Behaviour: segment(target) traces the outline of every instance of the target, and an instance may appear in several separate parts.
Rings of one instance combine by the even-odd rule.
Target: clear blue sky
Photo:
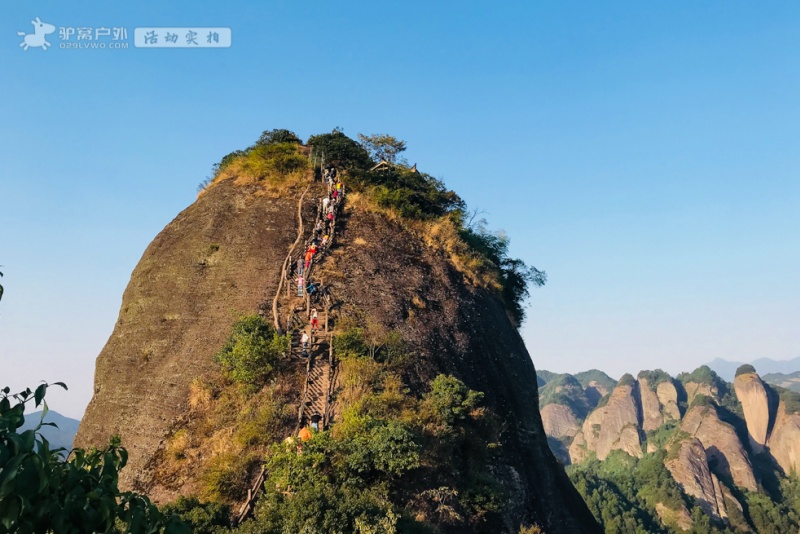
[[[548,285],[534,292],[523,335],[537,367],[562,372],[598,367],[614,375],[658,366],[674,373],[713,359],[789,358],[800,354],[800,99],[800,4],[789,2],[395,2],[113,2],[51,0],[2,4],[0,12],[0,256],[6,293],[0,305],[0,383],[19,388],[43,379],[68,381],[71,392],[52,396],[53,408],[76,417],[90,399],[95,359],[112,330],[129,275],[152,237],[195,198],[196,187],[223,154],[250,144],[265,129],[286,127],[305,137],[341,126],[347,134],[388,132],[408,141],[407,159],[444,181],[512,237],[512,252],[549,273]],[[61,50],[58,32],[47,36],[52,48],[21,50],[19,31],[30,33],[35,16],[58,27],[126,27],[130,49]],[[233,47],[215,50],[149,50],[132,48],[134,27],[231,27]]]

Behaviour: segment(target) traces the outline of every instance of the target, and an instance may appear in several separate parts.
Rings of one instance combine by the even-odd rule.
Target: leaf
[[[14,494],[24,500],[22,501],[33,499],[38,492],[41,484],[40,472],[41,474],[40,460],[36,455],[30,455],[16,478],[16,488]]]
[[[12,494],[15,487],[15,479],[21,464],[28,455],[19,455],[14,457],[13,457],[0,474],[0,502],[2,502],[4,497]]]
[[[34,448],[36,434],[35,430],[28,430],[19,435],[22,442],[22,447],[25,452],[32,452]]]
[[[37,432],[47,423],[44,423],[44,419],[49,410],[46,402],[45,402],[40,416],[39,421],[35,429]]]
[[[45,395],[47,388],[47,384],[45,383],[37,387],[34,396],[35,402],[35,406],[38,407]]]
[[[64,390],[68,390],[68,389],[67,385],[63,382],[56,382],[50,385],[53,386],[59,386],[63,388]]]
[[[5,501],[2,512],[0,515],[0,522],[9,530],[16,522],[19,516],[21,509],[21,505],[18,498],[13,497]]]

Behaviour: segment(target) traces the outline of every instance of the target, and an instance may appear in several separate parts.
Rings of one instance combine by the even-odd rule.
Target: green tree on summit
[[[261,145],[269,145],[286,143],[301,144],[302,142],[298,136],[292,131],[285,129],[275,129],[271,130],[265,130],[256,143],[256,146]]]
[[[376,134],[368,135],[358,134],[360,144],[368,151],[370,155],[376,162],[385,161],[391,163],[395,163],[398,154],[406,150],[406,142],[388,134]]]

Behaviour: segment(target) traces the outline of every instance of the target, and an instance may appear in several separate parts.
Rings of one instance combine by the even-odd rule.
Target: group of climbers
[[[331,236],[335,227],[336,215],[345,193],[344,185],[338,178],[338,173],[335,167],[329,165],[323,168],[322,177],[327,186],[328,194],[322,199],[317,221],[315,225],[313,235],[303,256],[297,260],[296,277],[297,296],[301,297],[307,293],[311,296],[319,297],[321,292],[318,284],[307,283],[307,272],[317,254],[328,247],[331,242]]]
[[[332,243],[337,215],[340,211],[345,194],[344,184],[340,181],[337,169],[329,164],[322,168],[322,180],[327,186],[327,195],[321,199],[317,219],[311,239],[307,243],[306,251],[298,257],[295,263],[290,263],[290,268],[286,275],[289,281],[295,275],[297,288],[296,297],[309,296],[309,302],[318,301],[330,293],[320,284],[309,280],[310,270],[316,258],[322,255]],[[296,445],[298,454],[302,454],[303,443],[312,438],[314,432],[319,432],[324,424],[323,417],[320,413],[314,413],[307,417],[308,425],[300,428],[296,435],[288,436],[285,441]],[[316,306],[309,309],[309,331],[303,330],[299,338],[302,357],[308,358],[313,335],[319,328],[319,314]],[[252,492],[248,492],[248,499],[239,514],[239,521],[243,520],[252,510],[260,485],[256,485]],[[292,329],[291,325],[287,323],[287,328]]]
[[[331,165],[325,165],[322,170],[322,180],[327,186],[327,195],[321,199],[316,223],[311,237],[303,254],[296,261],[296,279],[297,297],[309,296],[309,302],[317,301],[327,293],[322,285],[309,280],[309,270],[317,257],[327,250],[332,240],[337,215],[340,210],[345,193],[345,188],[339,177],[337,169]],[[311,308],[309,312],[310,332],[312,334],[319,329],[319,315],[316,308]],[[301,337],[302,357],[308,357],[309,333],[304,332]]]

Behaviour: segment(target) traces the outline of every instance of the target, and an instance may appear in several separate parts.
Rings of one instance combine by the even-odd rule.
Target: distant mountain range
[[[763,376],[762,379],[768,383],[782,387],[800,393],[800,371],[788,374],[778,373],[770,373]]]
[[[45,417],[45,422],[55,423],[58,427],[45,426],[41,429],[41,433],[49,442],[52,449],[61,447],[69,450],[72,448],[74,439],[78,429],[79,421],[62,415],[57,412],[50,410]],[[42,412],[38,411],[25,415],[25,422],[18,432],[22,432],[36,427],[40,421]]]
[[[800,357],[789,360],[774,360],[770,358],[760,358],[749,362],[729,361],[721,358],[717,358],[706,364],[709,367],[717,373],[720,377],[729,382],[734,380],[736,370],[742,365],[748,363],[753,366],[762,378],[772,382],[763,375],[774,374],[791,374],[796,372],[800,372]]]
[[[673,377],[660,369],[640,371],[636,377],[626,373],[617,381],[597,369],[571,375],[538,370],[539,404],[544,430],[553,453],[567,468],[567,473],[607,532],[721,532],[735,534],[750,532],[797,532],[800,527],[800,500],[793,500],[797,493],[800,462],[800,393],[788,389],[800,388],[800,372],[757,375],[758,366],[767,370],[790,363],[764,359],[736,368],[729,383],[707,366]]]

